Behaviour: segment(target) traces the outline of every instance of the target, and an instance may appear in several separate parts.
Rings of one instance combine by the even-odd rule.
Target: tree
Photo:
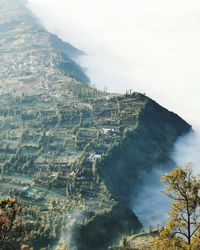
[[[33,248],[28,245],[22,245],[20,249],[21,250],[35,250]]]
[[[59,247],[55,249],[57,250],[68,250],[68,247],[66,246],[62,246],[64,247]]]
[[[175,169],[170,173],[163,176],[161,180],[163,183],[167,185],[166,190],[162,192],[169,197],[173,201],[171,209],[168,214],[169,214],[169,220],[165,228],[161,232],[159,236],[155,241],[160,247],[159,249],[190,249],[195,250],[200,249],[200,181],[199,176],[193,176],[192,169],[188,166],[187,168],[183,169],[179,167]]]
[[[0,245],[2,250],[9,250],[19,249],[20,244],[21,242],[26,236],[27,231],[25,230],[25,226],[23,222],[17,218],[17,216],[19,212],[19,206],[15,199],[11,198],[7,199],[1,199],[0,202]]]

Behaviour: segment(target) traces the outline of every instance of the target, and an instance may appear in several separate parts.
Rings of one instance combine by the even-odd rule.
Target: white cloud
[[[194,132],[192,132],[178,139],[177,143],[176,143],[173,151],[171,156],[176,162],[178,166],[185,166],[187,165],[185,164],[192,163],[193,167],[192,168],[194,173],[196,174],[200,174],[200,166],[199,168],[200,160],[200,135]]]
[[[166,1],[162,0],[143,0],[139,1],[133,0],[83,0],[75,0],[71,1],[65,0],[29,0],[30,7],[42,21],[49,30],[56,33],[65,40],[86,51],[88,56],[80,59],[80,63],[88,69],[88,73],[93,83],[102,88],[106,85],[110,91],[119,92],[125,92],[126,89],[132,89],[136,91],[145,92],[163,105],[177,112],[191,122],[200,125],[199,106],[200,76],[199,69],[200,47],[200,2],[197,0],[170,0]]]
[[[101,88],[105,86],[111,91],[116,92],[125,92],[126,89],[131,89],[145,93],[166,107],[177,113],[192,124],[195,128],[200,131],[200,72],[199,68],[200,54],[200,4],[199,0],[151,0],[142,0],[138,1],[134,0],[75,0],[71,1],[67,0],[28,0],[30,8],[41,20],[48,30],[57,34],[64,40],[69,42],[88,53],[86,57],[79,58],[79,61],[83,67],[87,68],[88,74],[94,84]],[[194,137],[190,137],[192,144],[197,145]]]

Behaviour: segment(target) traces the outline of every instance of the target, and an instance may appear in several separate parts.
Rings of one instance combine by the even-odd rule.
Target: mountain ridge
[[[73,57],[84,53],[45,30],[24,6],[25,1],[6,1],[0,0],[0,42],[1,46],[0,81],[0,166],[1,172],[0,187],[3,191],[2,195],[6,197],[10,195],[17,197],[26,209],[22,215],[31,226],[32,233],[27,242],[37,249],[66,239],[72,249],[103,250],[114,243],[116,234],[119,238],[125,233],[139,232],[142,226],[134,211],[130,211],[130,196],[137,196],[138,188],[143,184],[141,171],[151,171],[159,162],[166,168],[169,163],[173,164],[170,154],[174,144],[178,137],[190,131],[192,127],[177,115],[164,108],[146,96],[139,93],[113,94],[98,90],[88,85],[89,79],[78,65],[73,61]],[[75,231],[71,241],[65,235],[70,235]]]

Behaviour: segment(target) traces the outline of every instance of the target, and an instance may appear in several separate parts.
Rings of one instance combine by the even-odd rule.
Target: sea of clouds
[[[71,43],[86,52],[87,56],[78,59],[83,67],[87,69],[87,73],[91,79],[91,82],[100,88],[107,87],[109,91],[120,92],[124,92],[128,89],[145,93],[163,105],[179,114],[193,124],[200,126],[200,110],[199,112],[200,100],[199,96],[200,88],[200,74],[199,69],[200,47],[200,4],[199,0],[151,0],[153,1],[145,0],[94,0],[28,0],[30,9],[36,14],[48,30],[57,34],[64,40]]]

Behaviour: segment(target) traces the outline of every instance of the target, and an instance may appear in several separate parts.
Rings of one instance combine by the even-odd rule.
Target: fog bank
[[[172,201],[160,192],[165,189],[165,186],[160,182],[161,176],[170,171],[166,166],[155,166],[153,171],[150,173],[146,173],[146,177],[144,174],[145,181],[145,185],[139,189],[138,195],[132,204],[133,212],[134,210],[144,226],[146,227],[150,225],[152,226],[163,225],[166,223],[168,218],[167,213],[170,209],[171,203]],[[179,166],[184,167],[189,163],[192,163],[193,167],[192,167],[194,175],[200,174],[200,136],[196,132],[192,131],[186,135],[179,138],[176,143],[172,151],[171,156],[172,160],[175,162],[177,167]]]
[[[179,138],[175,145],[174,149],[172,153],[172,158],[174,159],[178,166],[185,166],[185,164],[192,163],[193,167],[193,172],[196,174],[200,174],[200,134],[196,132],[193,131],[188,134]]]
[[[75,0],[71,1],[67,0],[28,0],[30,9],[37,15],[48,30],[57,34],[64,40],[87,52],[88,56],[80,59],[81,65],[86,68],[92,83],[96,84],[100,88],[107,87],[109,91],[120,92],[125,92],[126,89],[132,89],[135,91],[144,92],[151,97],[170,109],[178,113],[191,123],[200,125],[200,112],[198,108],[200,105],[199,91],[200,75],[199,70],[200,46],[200,2],[196,0],[189,1],[185,0],[170,0],[166,1],[162,0],[143,0],[139,1],[133,0],[95,0]]]
[[[161,184],[160,180],[163,174],[164,175],[169,169],[165,171],[164,171],[162,167],[157,167],[150,173],[146,173],[146,175],[144,174],[145,181],[145,185],[144,185],[138,189],[138,194],[136,198],[135,197],[131,205],[134,212],[135,212],[145,228],[149,226],[151,226],[155,227],[158,225],[164,225],[167,221],[167,213],[170,209],[170,200],[165,196],[161,194],[161,191],[165,189],[165,186]]]

